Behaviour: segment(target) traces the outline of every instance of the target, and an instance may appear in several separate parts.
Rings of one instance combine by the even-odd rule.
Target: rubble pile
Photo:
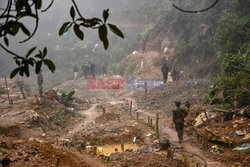
[[[250,160],[249,156],[250,130],[250,123],[249,119],[248,112],[250,108],[248,107],[232,110],[231,111],[218,109],[212,106],[193,106],[190,110],[189,114],[186,120],[187,120],[188,128],[187,126],[188,131],[195,131],[201,139],[205,137],[210,141],[209,151],[215,155],[215,159],[221,160],[223,162],[241,162],[241,164],[248,164]]]
[[[235,111],[230,111],[215,109],[214,110],[210,109],[202,109],[200,114],[197,116],[193,115],[195,114],[190,113],[188,117],[189,124],[193,125],[193,127],[197,132],[201,136],[205,134],[205,132],[208,133],[208,139],[212,141],[222,142],[223,143],[231,145],[235,145],[250,142],[249,132],[250,133],[249,129],[250,125],[248,116],[244,115],[244,111],[250,109],[249,107],[246,108],[239,109]],[[212,107],[207,106],[207,107],[212,108]],[[239,111],[241,112],[236,112]]]

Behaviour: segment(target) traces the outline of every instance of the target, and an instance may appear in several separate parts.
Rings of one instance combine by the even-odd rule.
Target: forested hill
[[[215,35],[220,19],[224,14],[226,10],[231,10],[231,1],[220,1],[217,5],[208,11],[199,14],[193,13],[188,13],[182,12],[172,7],[167,10],[161,15],[159,15],[157,21],[153,23],[152,27],[154,27],[148,35],[144,37],[147,41],[147,45],[150,49],[159,50],[163,56],[171,57],[169,65],[173,70],[173,68],[190,73],[194,77],[207,77],[216,74],[220,69],[220,64],[218,60],[218,54],[216,50]],[[203,9],[211,5],[211,1],[205,1],[194,0],[190,1],[186,1],[182,3],[175,3],[181,8],[190,10]],[[165,47],[167,47],[169,51],[174,51],[172,52],[162,53]]]

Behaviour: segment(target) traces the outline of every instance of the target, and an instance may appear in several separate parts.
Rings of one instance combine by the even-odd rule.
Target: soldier
[[[177,108],[176,110],[173,110],[172,115],[173,122],[175,123],[176,129],[178,136],[180,144],[181,143],[183,139],[183,133],[184,125],[184,121],[185,117],[189,114],[188,113],[185,109],[181,109],[180,107],[181,103],[180,101],[176,102],[175,103],[175,104]]]
[[[88,72],[88,66],[85,62],[82,67],[82,69],[85,79],[87,78]]]
[[[174,82],[175,80],[177,84],[179,81],[180,76],[178,71],[174,69],[172,73],[173,78]]]
[[[42,70],[41,70],[38,75],[37,78],[38,87],[39,91],[39,96],[42,97],[42,89],[43,79]]]
[[[74,74],[74,79],[77,79],[78,75],[78,72],[79,70],[77,65],[75,65],[73,70]]]
[[[169,70],[166,63],[163,63],[163,65],[161,69],[162,73],[163,73],[163,77],[164,83],[166,83],[168,79],[168,72]]]
[[[89,70],[91,73],[92,77],[95,77],[95,65],[92,63],[90,63],[89,66]]]

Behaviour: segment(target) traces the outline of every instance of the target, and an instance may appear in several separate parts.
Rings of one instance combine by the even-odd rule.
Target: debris
[[[240,119],[242,120],[236,120],[232,123],[235,124],[243,124],[244,122],[242,118]]]
[[[235,131],[238,136],[245,136],[246,132],[245,130],[243,131],[237,130],[239,131]]]
[[[33,120],[37,120],[39,118],[39,114],[33,110],[29,110],[24,113],[28,114],[29,118]]]
[[[149,133],[145,136],[148,137],[153,136],[151,135],[153,134]]]
[[[207,120],[206,115],[207,115],[208,118],[210,119],[216,117],[216,113],[212,112],[208,112],[207,114],[204,113],[204,112],[200,114],[195,120],[195,122],[196,122],[194,126],[197,127],[203,123],[203,122],[207,121]]]
[[[157,139],[152,142],[155,144],[159,144],[159,139]]]
[[[224,149],[222,148],[220,148],[216,145],[214,145],[210,148],[213,150],[209,151],[214,154],[220,154],[220,155],[224,153]]]
[[[133,143],[137,142],[136,141],[136,137],[133,138]]]
[[[167,139],[162,139],[159,141],[160,149],[163,150],[168,150],[166,149],[170,148],[170,141]]]
[[[90,145],[86,146],[86,150],[88,154],[89,153],[92,151],[92,147],[93,146]]]
[[[243,144],[239,147],[234,148],[233,151],[239,151],[248,150],[250,148],[250,144],[249,143],[245,143]]]
[[[243,140],[247,140],[250,139],[250,133],[246,134],[244,138],[243,139]]]
[[[182,146],[172,145],[171,148],[176,149],[182,149],[184,147]]]

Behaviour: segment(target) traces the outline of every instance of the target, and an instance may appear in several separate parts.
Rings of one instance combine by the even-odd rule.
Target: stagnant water
[[[121,146],[121,144],[111,144],[113,145],[109,145],[97,146],[97,153],[95,154],[100,155],[109,156],[110,154],[119,152],[123,152]],[[126,150],[130,150],[134,151],[138,150],[139,147],[135,144],[129,143],[124,143],[124,151]]]

